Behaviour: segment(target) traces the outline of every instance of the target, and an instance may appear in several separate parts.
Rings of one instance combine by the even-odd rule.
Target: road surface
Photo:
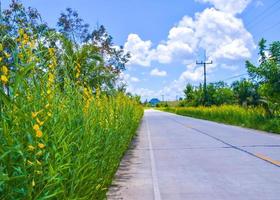
[[[249,129],[181,116],[153,110],[146,110],[145,114],[137,136],[122,161],[113,183],[108,193],[108,199],[141,200],[209,200],[280,200],[280,135],[266,133]]]

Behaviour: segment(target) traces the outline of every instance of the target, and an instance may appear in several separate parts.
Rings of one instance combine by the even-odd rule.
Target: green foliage
[[[186,99],[185,97],[186,100],[191,102],[192,101],[193,101],[195,97],[195,93],[194,88],[190,83],[188,83],[184,91],[185,95]]]
[[[81,44],[75,43],[68,36],[47,28],[42,32],[39,28],[41,24],[38,15],[31,10],[27,10],[17,1],[13,1],[10,8],[4,12],[4,20],[0,30],[0,154],[0,199],[104,199],[107,190],[118,167],[119,163],[133,136],[143,114],[143,110],[139,103],[139,97],[129,97],[122,92],[118,92],[115,88],[115,81],[118,77],[118,72],[106,64],[106,60],[99,47],[89,43]],[[8,17],[15,17],[10,24]]]
[[[258,105],[259,103],[260,97],[258,93],[258,87],[252,82],[248,80],[244,79],[242,80],[233,82],[232,87],[232,89],[234,93],[234,95],[240,106],[241,105],[245,106],[250,105]]]
[[[267,50],[266,40],[262,39],[259,43],[259,56],[260,54],[259,67],[246,60],[246,66],[251,78],[250,80],[243,79],[243,80],[233,82],[230,88],[223,82],[213,83],[207,84],[207,101],[205,102],[203,98],[203,89],[201,85],[198,87],[194,87],[188,84],[184,92],[186,97],[184,101],[180,102],[181,108],[167,108],[166,111],[174,112],[178,114],[205,119],[226,123],[252,128],[280,133],[280,41],[273,42]],[[202,107],[202,105],[211,106],[209,107]],[[239,104],[239,106],[235,105],[230,104]]]
[[[229,104],[234,103],[234,98],[233,91],[223,82],[219,82],[215,83],[211,83],[206,86],[207,91],[207,99],[205,103],[204,97],[204,93],[202,85],[199,85],[199,87],[193,87],[193,86],[189,84],[187,85],[185,91],[184,89],[185,97],[186,95],[185,101],[181,102],[180,103],[181,106],[186,105],[191,106],[208,105],[206,106],[216,105]]]
[[[259,86],[259,91],[263,99],[271,110],[272,114],[279,115],[280,105],[280,42],[278,41],[274,42],[270,45],[268,49],[266,49],[266,41],[263,39],[259,42],[260,53],[259,53],[261,57],[259,62],[260,62],[259,66],[255,66],[255,65],[248,61],[246,62],[246,66],[251,77]]]
[[[8,98],[9,103],[5,103],[1,110],[0,128],[0,178],[0,199],[97,199],[104,199],[105,195],[120,161],[134,134],[142,114],[142,108],[134,101],[121,94],[112,97],[108,97],[104,95],[94,96],[94,98],[85,112],[83,112],[83,95],[75,89],[67,87],[63,93],[58,90],[51,104],[49,104],[53,113],[49,119],[45,119],[41,129],[43,133],[43,137],[39,138],[35,137],[32,125],[37,119],[32,117],[32,112],[45,107],[47,102],[40,100],[40,90],[33,88],[29,88],[32,92],[30,101],[25,97],[21,95],[14,99]],[[47,115],[48,111],[44,109],[37,117],[41,122]],[[37,145],[38,141],[46,146],[41,150]]]
[[[85,23],[84,23],[83,19],[79,18],[79,14],[77,12],[70,8],[67,8],[65,12],[62,12],[57,24],[59,31],[76,44],[78,42],[84,42],[88,36],[89,34],[89,29],[88,31],[89,25]]]
[[[265,110],[261,107],[249,107],[245,108],[240,106],[234,105],[224,105],[222,106],[217,106],[205,107],[201,106],[197,107],[189,107],[179,108],[169,107],[163,110],[168,112],[172,112],[181,115],[198,118],[210,120],[224,123],[229,124],[247,127],[271,132],[280,133],[280,118],[268,118]]]
[[[238,104],[244,106],[262,106],[266,111],[267,116],[274,117],[280,117],[280,42],[278,41],[272,43],[267,50],[266,40],[262,39],[259,43],[259,53],[260,57],[259,62],[259,67],[246,60],[246,66],[251,78],[250,80],[242,79],[244,80],[234,81],[230,87],[223,82],[211,83],[207,85],[206,92],[206,102],[203,98],[204,92],[202,85],[194,87],[188,83],[184,91],[185,95],[185,101],[180,102],[180,106],[198,106],[203,105],[207,106],[229,104]]]

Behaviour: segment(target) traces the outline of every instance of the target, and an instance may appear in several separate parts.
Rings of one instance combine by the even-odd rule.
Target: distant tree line
[[[274,42],[267,47],[266,40],[262,39],[259,43],[259,54],[260,58],[257,66],[246,60],[246,67],[250,78],[235,81],[230,85],[229,85],[222,81],[208,84],[206,90],[206,97],[205,99],[203,87],[200,83],[199,87],[195,87],[190,84],[187,85],[184,91],[185,95],[185,99],[179,103],[182,106],[198,106],[202,105],[206,106],[228,104],[238,104],[242,106],[263,106],[266,110],[268,115],[273,116],[280,116],[280,41]]]

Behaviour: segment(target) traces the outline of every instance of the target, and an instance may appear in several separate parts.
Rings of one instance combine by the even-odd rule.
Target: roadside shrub
[[[225,105],[221,106],[217,106],[205,107],[201,106],[197,107],[176,107],[163,109],[164,111],[171,112],[181,115],[220,122],[235,125],[262,130],[278,133],[280,133],[280,119],[276,117],[272,118],[268,117],[264,108],[260,107],[249,107],[245,108],[237,105]]]
[[[34,40],[25,30],[20,29],[16,45],[11,48],[4,43],[0,43],[1,80],[0,85],[0,191],[0,199],[103,199],[121,159],[131,140],[134,135],[143,113],[143,109],[136,100],[116,92],[109,96],[98,88],[91,88],[79,77],[83,66],[76,61],[70,64],[75,58],[68,56],[64,56],[64,62],[58,62],[58,54],[57,49],[47,46],[44,42]],[[71,72],[75,77],[69,75],[70,71],[62,64],[66,63],[73,67]],[[63,79],[58,78],[58,74],[64,74]]]

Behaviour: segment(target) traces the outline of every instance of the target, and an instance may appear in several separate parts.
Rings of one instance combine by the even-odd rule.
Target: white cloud
[[[156,68],[154,69],[150,72],[151,77],[152,76],[158,76],[162,77],[167,76],[167,72],[165,71],[160,71],[160,70]]]
[[[164,94],[167,98],[174,99],[177,95],[182,96],[182,92],[187,82],[198,83],[203,79],[203,67],[186,63],[194,63],[198,55],[202,49],[206,49],[210,59],[214,61],[214,65],[207,66],[207,73],[211,74],[217,66],[221,67],[228,70],[236,70],[236,63],[241,62],[245,59],[249,59],[256,46],[251,35],[244,26],[242,19],[237,16],[242,13],[252,0],[196,0],[198,1],[211,4],[215,7],[205,9],[201,12],[195,14],[194,17],[185,16],[175,25],[170,29],[166,39],[158,44],[154,44],[149,40],[143,40],[136,34],[130,34],[125,45],[125,50],[130,51],[132,56],[130,63],[145,66],[151,66],[151,62],[167,63],[180,63],[187,66],[179,77],[161,89],[163,90],[155,91],[143,88],[129,88],[134,92],[147,97],[159,97]],[[155,70],[156,75],[159,70],[154,69],[150,73]]]
[[[238,13],[242,13],[244,10],[248,5],[251,1],[252,0],[198,0],[196,1],[207,3],[213,4],[216,9],[229,13],[235,14]]]
[[[233,71],[237,71],[239,68],[239,66],[230,64],[223,64],[222,63],[221,68],[226,69]]]
[[[211,55],[212,59],[225,59],[236,60],[250,58],[251,52],[255,47],[255,45],[252,36],[245,28],[242,20],[228,13],[223,12],[217,10],[213,8],[207,8],[201,13],[196,13],[196,38],[200,38],[199,47],[207,50],[208,54]]]
[[[122,73],[124,72],[120,73],[119,79],[119,83],[131,84],[133,82],[138,82],[140,81],[139,78],[131,76],[130,74],[126,73]]]
[[[245,29],[243,22],[241,19],[230,13],[212,8],[208,8],[200,13],[196,13],[194,19],[188,16],[184,16],[181,21],[170,30],[166,41],[163,41],[154,48],[152,48],[152,42],[148,40],[146,41],[142,40],[137,34],[130,34],[125,45],[125,50],[131,52],[132,57],[129,64],[136,64],[144,66],[150,66],[152,61],[156,61],[160,63],[171,63],[176,61],[183,62],[190,59],[194,60],[200,48],[201,49],[206,49],[208,54],[211,55],[211,59],[217,60],[222,59],[234,60],[247,59],[251,57],[251,53],[255,46],[252,35]]]
[[[194,81],[203,80],[203,67],[199,67],[195,69],[188,69],[181,74],[179,80],[185,82],[190,81],[188,82]]]
[[[144,41],[136,34],[129,34],[127,41],[124,46],[124,48],[126,52],[130,52],[131,56],[130,60],[128,64],[135,64],[143,66],[150,66],[150,63],[151,61],[149,57],[150,57],[150,49],[152,45],[152,42],[150,41]]]
[[[140,80],[136,77],[132,77],[129,79],[133,82],[139,82]]]

